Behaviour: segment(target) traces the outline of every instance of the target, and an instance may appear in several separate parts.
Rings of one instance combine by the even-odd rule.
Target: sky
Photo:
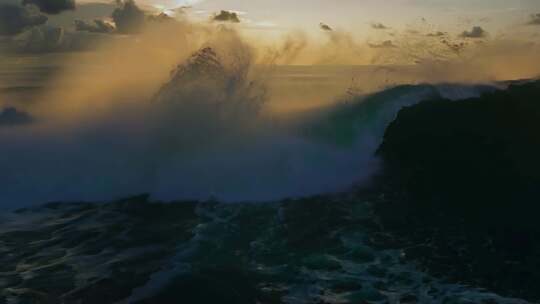
[[[245,26],[253,25],[274,30],[288,30],[298,28],[308,30],[322,22],[336,28],[352,31],[357,31],[361,34],[369,30],[372,23],[379,22],[389,27],[397,29],[402,28],[414,23],[423,18],[429,22],[444,29],[460,31],[464,30],[467,26],[480,25],[492,32],[498,32],[525,22],[530,14],[540,12],[540,1],[536,0],[383,0],[296,0],[292,1],[278,0],[139,0],[144,4],[157,7],[170,8],[185,6],[192,6],[190,14],[206,16],[222,9],[240,12],[243,21],[247,21]]]
[[[144,13],[137,7],[135,17],[128,12],[126,19],[135,18],[123,24],[138,24],[137,14],[142,15],[142,23],[149,24],[144,17],[164,13],[170,16],[195,22],[180,23],[212,28],[232,28],[257,48],[264,60],[272,60],[278,53],[282,64],[374,64],[414,64],[427,60],[445,60],[449,58],[464,58],[464,50],[468,51],[470,56],[483,57],[487,46],[496,49],[499,54],[509,54],[508,47],[514,51],[533,46],[536,51],[540,46],[540,0],[316,0],[134,0]],[[47,14],[47,25],[63,29],[69,36],[75,32],[107,34],[127,34],[112,17],[115,9],[125,9],[112,0],[77,0],[77,9],[67,8],[58,13]],[[60,35],[62,48],[85,43],[92,44],[90,35],[70,43]],[[30,26],[20,35],[24,41],[41,37],[49,39],[45,29],[38,30],[42,35],[30,35]],[[108,30],[96,29],[96,20],[109,25]],[[73,0],[53,0],[54,3],[69,3]],[[18,2],[22,0],[0,0],[0,4],[5,1]],[[45,3],[52,0],[28,0]],[[48,44],[43,47],[38,43],[41,49],[49,49]],[[135,26],[130,33],[137,33]],[[111,39],[116,35],[104,35]],[[4,14],[4,19],[13,19]]]

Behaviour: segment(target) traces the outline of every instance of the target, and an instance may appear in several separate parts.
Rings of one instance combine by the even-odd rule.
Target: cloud
[[[145,21],[145,14],[136,4],[134,0],[118,0],[118,7],[113,11],[112,15],[112,19],[114,20],[118,33],[128,34],[139,33],[144,25]]]
[[[61,51],[64,46],[64,42],[65,33],[63,28],[59,27],[39,26],[40,27],[35,27],[18,38],[16,42],[16,51],[22,53],[44,53]]]
[[[95,19],[91,21],[75,20],[75,26],[77,31],[83,31],[93,33],[112,33],[131,34],[140,33],[143,29],[145,27],[151,24],[173,22],[177,20],[164,12],[153,15],[146,15],[146,13],[138,7],[134,1],[130,0],[118,1],[118,7],[113,11],[112,15],[113,23],[107,21],[102,19]]]
[[[368,45],[372,48],[397,48],[397,47],[392,41],[388,40],[386,40],[379,44],[370,44]]]
[[[214,15],[212,18],[213,21],[224,22],[240,23],[241,22],[239,17],[237,13],[235,12],[222,10],[220,13]]]
[[[536,13],[538,14],[534,14],[530,16],[530,21],[527,23],[530,25],[540,25],[540,13]]]
[[[381,30],[385,30],[390,28],[385,25],[381,23],[372,23],[371,26],[374,29]]]
[[[321,22],[319,25],[320,29],[324,31],[333,31],[333,30],[330,26],[326,24]]]
[[[7,4],[5,5],[0,5],[0,36],[10,36],[18,34],[29,28],[46,23],[48,19],[45,15],[42,15],[34,6],[20,6]]]
[[[53,15],[58,14],[64,11],[69,10],[75,10],[75,0],[23,0],[23,5],[34,5],[38,7],[42,12]]]
[[[0,111],[0,127],[9,126],[22,125],[32,123],[34,120],[30,115],[25,112],[20,111],[12,107],[8,107]]]
[[[20,54],[40,54],[49,53],[72,52],[95,50],[100,44],[113,39],[110,35],[105,35],[93,32],[83,31],[73,32],[75,31],[65,31],[64,28],[46,25],[34,27],[10,39],[4,45],[4,49],[7,53]]]
[[[84,31],[92,33],[110,33],[114,31],[115,27],[111,24],[103,20],[99,19],[96,19],[92,21],[76,20],[74,22],[76,31]]]
[[[447,35],[447,33],[440,31],[436,31],[438,32],[429,33],[425,36],[430,37],[443,37]]]
[[[165,13],[160,13],[160,14],[148,16],[148,21],[153,22],[161,23],[164,22],[170,22],[175,21],[175,19],[167,14]]]
[[[469,31],[464,31],[460,36],[460,37],[465,38],[483,38],[487,36],[487,32],[481,27],[479,26],[475,26]]]

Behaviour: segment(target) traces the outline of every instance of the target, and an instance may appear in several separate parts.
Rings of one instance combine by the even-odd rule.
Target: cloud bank
[[[22,5],[34,5],[39,8],[41,12],[48,14],[55,15],[67,10],[75,10],[76,5],[75,4],[75,0],[23,0]]]
[[[38,9],[32,6],[21,6],[9,4],[0,5],[0,36],[12,36],[20,33],[29,28],[46,23],[48,19],[46,15],[41,14]]]

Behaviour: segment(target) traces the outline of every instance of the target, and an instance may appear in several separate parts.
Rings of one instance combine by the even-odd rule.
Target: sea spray
[[[401,108],[437,96],[480,94],[486,87],[451,85],[441,86],[425,85],[396,87],[368,96],[354,96],[344,105],[331,106],[312,113],[300,113],[283,118],[264,112],[267,90],[259,75],[255,74],[249,49],[238,43],[203,46],[172,72],[169,80],[148,99],[115,101],[95,115],[69,120],[68,124],[48,125],[49,121],[37,119],[35,124],[0,129],[0,141],[4,156],[0,161],[1,173],[0,204],[4,209],[53,201],[109,200],[139,193],[150,193],[154,198],[166,200],[205,199],[213,198],[224,201],[264,201],[341,191],[367,182],[380,165],[374,155],[385,129]]]

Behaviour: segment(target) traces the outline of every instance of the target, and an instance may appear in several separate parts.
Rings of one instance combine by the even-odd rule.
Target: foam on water
[[[421,271],[418,266],[404,258],[407,249],[382,249],[374,245],[375,234],[385,233],[374,228],[376,218],[371,204],[353,197],[333,196],[286,203],[254,204],[154,204],[138,198],[107,204],[55,204],[21,211],[10,219],[0,223],[0,249],[4,280],[0,280],[0,300],[3,296],[9,303],[20,303],[39,294],[54,302],[97,299],[118,303],[160,303],[159,293],[169,294],[177,301],[199,300],[203,302],[208,296],[233,303],[249,301],[254,287],[259,297],[292,304],[313,303],[354,303],[365,301],[372,303],[407,303],[407,299],[416,303],[481,303],[524,304],[528,301],[502,296],[481,288],[448,282]],[[189,283],[197,282],[201,289]]]

